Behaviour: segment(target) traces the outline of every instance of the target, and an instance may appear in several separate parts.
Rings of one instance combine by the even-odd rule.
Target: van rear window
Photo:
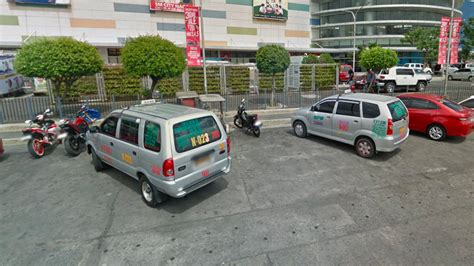
[[[180,153],[184,152],[200,147],[218,140],[221,138],[221,132],[215,120],[212,116],[206,116],[208,117],[203,117],[189,120],[178,123],[173,126],[173,132],[175,144],[176,151]]]
[[[390,111],[392,117],[392,121],[395,122],[404,119],[408,114],[408,113],[405,107],[401,101],[399,100],[396,101],[388,104],[388,107]]]

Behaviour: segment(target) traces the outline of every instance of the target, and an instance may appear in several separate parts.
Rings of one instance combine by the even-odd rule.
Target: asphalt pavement
[[[472,157],[474,138],[451,138],[444,142],[433,142],[421,135],[412,135],[400,150],[387,154],[380,154],[373,160],[366,160],[356,156],[353,147],[316,137],[298,139],[286,128],[264,129],[259,139],[240,131],[231,134],[233,165],[229,175],[181,199],[171,199],[155,209],[147,207],[141,200],[135,180],[113,169],[96,174],[86,153],[74,158],[67,156],[62,145],[41,160],[31,159],[25,145],[9,146],[0,161],[0,265],[214,265],[218,264],[241,265],[289,265],[386,264],[471,265],[474,260],[474,185]]]

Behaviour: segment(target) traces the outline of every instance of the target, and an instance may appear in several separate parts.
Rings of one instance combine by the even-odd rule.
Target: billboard
[[[260,19],[266,19],[286,21],[288,18],[288,0],[253,0],[253,17]]]
[[[153,11],[158,11],[179,12],[184,12],[184,9],[185,5],[192,4],[193,0],[150,0],[150,10]]]
[[[11,0],[8,2],[13,2],[21,4],[36,4],[53,5],[70,5],[70,0]]]
[[[199,7],[188,5],[187,4],[184,8],[185,25],[186,39],[186,47],[187,65],[191,67],[194,66],[202,66],[202,62],[200,42],[200,28],[199,11]]]

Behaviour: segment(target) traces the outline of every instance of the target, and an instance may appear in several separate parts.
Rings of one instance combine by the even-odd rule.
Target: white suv
[[[423,67],[423,64],[419,63],[407,63],[402,66],[409,68],[418,69],[419,69],[426,73],[431,74],[433,73],[431,68],[429,67]]]
[[[377,78],[378,83],[382,86],[386,92],[394,92],[397,87],[408,88],[416,88],[416,91],[423,91],[429,83],[431,79],[428,75],[417,75],[414,69],[405,67],[393,67],[389,69],[385,69],[381,71]]]

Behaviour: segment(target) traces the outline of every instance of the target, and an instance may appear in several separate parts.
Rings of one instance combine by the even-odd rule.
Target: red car
[[[347,82],[349,79],[349,70],[352,70],[352,66],[343,64],[345,65],[340,65],[339,74],[339,81],[342,82]]]
[[[426,94],[406,93],[398,96],[406,106],[409,112],[409,126],[410,130],[425,133],[432,139],[438,141],[443,139],[447,136],[460,136],[464,137],[470,134],[474,129],[474,114],[471,110],[438,95]]]

